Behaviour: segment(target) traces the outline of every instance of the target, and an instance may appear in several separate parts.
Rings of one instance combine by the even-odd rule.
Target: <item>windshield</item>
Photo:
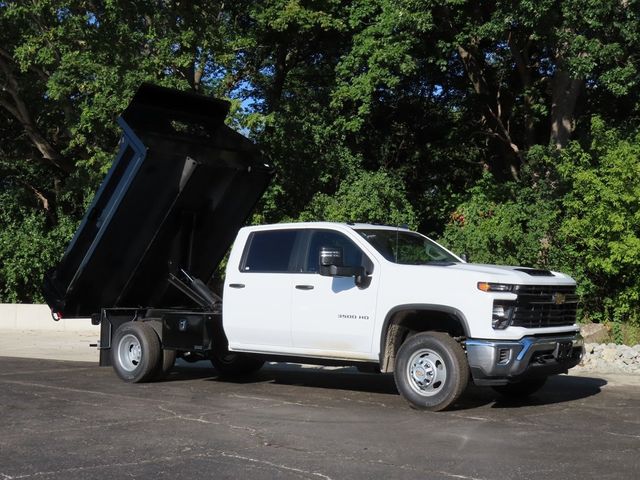
[[[400,264],[418,265],[449,264],[459,262],[459,260],[436,243],[425,237],[416,233],[403,230],[371,229],[358,229],[357,232],[364,238],[380,253],[388,260]]]

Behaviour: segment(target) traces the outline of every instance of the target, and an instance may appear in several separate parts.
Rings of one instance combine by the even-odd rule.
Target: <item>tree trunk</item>
[[[281,100],[285,82],[288,71],[288,60],[290,60],[290,55],[286,44],[279,44],[276,49],[275,68],[273,83],[268,96],[267,107],[269,112],[274,112],[278,110]]]
[[[552,88],[552,98],[550,142],[558,149],[564,148],[568,143],[575,129],[575,118],[574,113],[578,97],[584,80],[576,78],[572,78],[562,64],[559,62],[557,71],[553,79]]]

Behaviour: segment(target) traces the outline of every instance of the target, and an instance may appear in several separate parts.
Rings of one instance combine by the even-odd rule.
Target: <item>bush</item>
[[[0,232],[0,301],[4,303],[42,302],[41,287],[44,273],[52,265],[56,264],[70,239],[76,226],[76,222],[62,216],[56,227],[52,229],[47,226],[45,215],[38,212],[28,214],[18,221],[6,222],[5,227]]]
[[[563,180],[570,188],[562,200],[564,209],[563,221],[559,232],[563,242],[563,261],[582,284],[583,302],[587,313],[595,320],[628,321],[639,326],[640,290],[640,177],[640,134],[626,137],[617,130],[606,129],[601,119],[593,118],[591,131],[592,141],[589,147],[585,148],[574,142],[564,151],[557,168]]]

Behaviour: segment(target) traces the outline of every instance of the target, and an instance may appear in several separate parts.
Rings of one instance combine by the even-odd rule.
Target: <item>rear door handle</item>
[[[230,289],[231,288],[235,288],[238,289],[245,288],[245,284],[235,283],[231,283],[233,284],[229,284]]]
[[[296,285],[295,288],[301,290],[310,290],[314,289],[314,286],[312,285]]]

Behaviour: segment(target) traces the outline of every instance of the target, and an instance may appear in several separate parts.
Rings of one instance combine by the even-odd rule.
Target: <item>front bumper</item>
[[[473,339],[466,340],[465,344],[468,362],[474,382],[478,385],[502,385],[516,381],[528,376],[545,376],[567,372],[569,368],[576,366],[581,360],[584,354],[584,342],[579,332],[548,337],[541,337],[529,336],[517,341],[500,341]]]

